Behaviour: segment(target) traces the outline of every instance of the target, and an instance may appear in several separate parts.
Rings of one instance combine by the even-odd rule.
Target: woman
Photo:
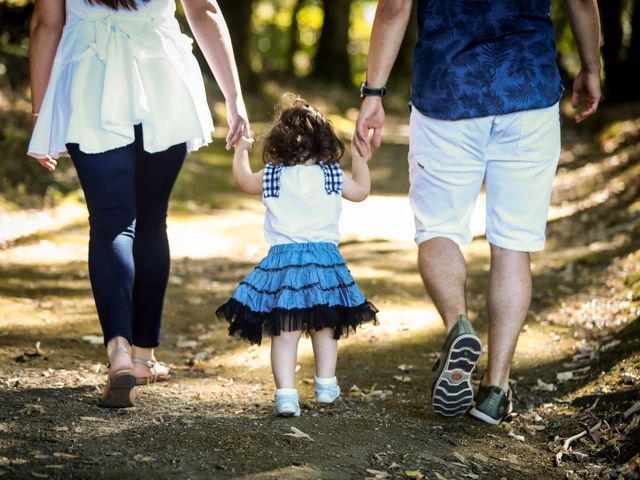
[[[202,74],[192,52],[192,41],[181,33],[175,17],[175,0],[37,0],[31,24],[30,59],[34,129],[28,152],[46,168],[54,171],[57,157],[68,152],[77,171],[86,199],[90,222],[89,273],[110,367],[101,407],[126,407],[134,405],[134,385],[167,378],[170,370],[155,360],[154,350],[159,344],[161,317],[170,264],[166,219],[169,197],[186,154],[210,142],[213,126],[205,95]],[[225,141],[228,149],[250,131],[227,27],[215,0],[182,0],[191,29],[226,99],[229,133]]]

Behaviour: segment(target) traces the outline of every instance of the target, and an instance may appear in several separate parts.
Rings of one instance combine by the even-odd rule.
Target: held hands
[[[596,112],[599,103],[601,99],[601,89],[599,72],[588,72],[581,70],[574,80],[573,85],[573,92],[571,102],[572,106],[577,109],[580,104],[581,97],[584,97],[585,103],[581,111],[577,113],[575,117],[576,123],[580,123],[589,116]]]
[[[246,136],[243,135],[234,146],[236,152],[241,151],[250,151],[255,141],[253,138]]]
[[[362,162],[366,165],[370,159],[370,157],[368,158],[360,154],[358,150],[355,145],[355,140],[353,140],[351,146],[351,154],[352,164],[358,162]]]
[[[250,126],[246,110],[243,99],[239,98],[234,101],[226,101],[227,116],[227,120],[229,127],[229,131],[226,138],[226,149],[230,150],[235,147],[239,140],[243,137],[250,138]]]
[[[381,97],[373,96],[367,96],[362,101],[354,135],[352,142],[359,155],[363,157],[367,160],[371,158],[371,140],[369,134],[372,129],[373,133],[372,139],[374,147],[378,148],[381,144],[382,128],[384,124],[385,114]]]

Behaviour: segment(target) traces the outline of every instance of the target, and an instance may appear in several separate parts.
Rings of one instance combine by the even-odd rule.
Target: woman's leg
[[[133,325],[132,330],[134,349],[133,356],[149,360],[154,360],[153,349],[159,345],[162,314],[170,267],[170,255],[166,229],[166,219],[170,195],[186,155],[186,145],[182,144],[174,146],[162,152],[151,154],[142,150],[140,142],[138,160],[135,179],[136,205],[136,235],[133,248],[136,274],[133,289]],[[144,365],[136,365],[136,374],[140,376],[149,375],[148,367]],[[167,373],[162,366],[158,366],[159,374]]]
[[[335,377],[336,366],[337,362],[338,343],[334,336],[334,328],[325,328],[317,331],[311,330],[311,337],[315,360],[315,375],[319,378],[331,378]]]
[[[297,361],[297,353],[298,345],[302,332],[300,331],[281,331],[281,334],[272,336],[271,351],[271,361],[273,374],[277,389],[295,389],[295,372]]]
[[[100,322],[102,327],[105,343],[108,347],[108,354],[112,354],[119,347],[126,347],[131,343],[132,295],[134,276],[133,241],[135,234],[135,213],[134,190],[136,153],[135,146],[131,145],[98,154],[87,154],[80,151],[77,144],[69,144],[68,150],[77,171],[84,193],[89,213],[90,232],[89,251],[89,275]],[[114,369],[131,366],[131,361],[128,355],[116,355],[109,355]]]

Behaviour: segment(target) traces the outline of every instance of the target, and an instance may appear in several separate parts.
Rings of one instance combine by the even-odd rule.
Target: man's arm
[[[596,111],[601,97],[600,80],[600,27],[599,14],[596,0],[566,0],[566,8],[568,17],[581,61],[581,70],[574,80],[571,104],[574,108],[578,107],[581,97],[585,96],[585,107],[575,115],[575,120],[579,123]]]
[[[385,85],[405,34],[408,22],[411,14],[412,0],[379,0],[373,25],[368,56],[367,81],[369,87],[378,88]],[[367,159],[371,157],[371,149],[369,135],[370,130],[373,130],[373,143],[375,147],[379,147],[381,142],[381,133],[384,122],[384,111],[381,98],[372,96],[363,98],[353,140],[354,144],[360,155]]]

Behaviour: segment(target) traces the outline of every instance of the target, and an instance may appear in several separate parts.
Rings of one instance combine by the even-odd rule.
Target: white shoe
[[[275,415],[284,417],[299,416],[301,415],[301,410],[299,404],[299,396],[296,389],[276,389],[275,398]]]
[[[337,377],[329,378],[314,377],[316,400],[318,403],[329,404],[333,403],[340,395],[340,388],[337,382]]]

